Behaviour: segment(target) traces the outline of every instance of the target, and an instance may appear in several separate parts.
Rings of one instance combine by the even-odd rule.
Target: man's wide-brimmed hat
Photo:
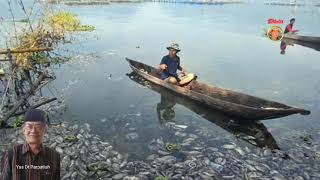
[[[174,43],[166,48],[169,49],[167,50],[173,49],[177,51],[177,52],[181,51],[179,47],[179,44],[175,43]]]

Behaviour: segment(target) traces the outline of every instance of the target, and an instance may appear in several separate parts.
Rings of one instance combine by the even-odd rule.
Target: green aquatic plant
[[[181,147],[181,146],[175,143],[167,143],[165,146],[166,150],[168,150],[170,152],[179,150]]]
[[[43,64],[49,62],[48,57],[46,52],[35,52],[33,53],[32,54],[32,58],[30,58],[38,63]]]
[[[48,53],[44,52],[34,52],[32,55],[31,59],[33,60],[34,64],[45,64],[49,63],[54,64],[58,64],[66,62],[72,59],[71,58],[70,56],[59,56],[53,57],[48,55]]]
[[[24,119],[22,115],[17,117],[16,118],[12,126],[13,128],[17,128],[22,126],[24,122]]]
[[[73,135],[68,135],[70,136],[66,136],[64,140],[67,142],[77,142],[78,140],[78,138],[77,137]]]
[[[21,20],[16,20],[15,22],[28,23],[30,21],[27,19],[19,19]]]
[[[154,179],[157,180],[169,180],[169,178],[165,176],[158,176]]]
[[[317,160],[320,160],[320,152],[315,152],[315,156],[313,157]]]
[[[91,164],[87,166],[87,171],[89,171],[97,173],[98,171],[102,171],[113,172],[112,169],[109,168],[100,164],[94,163],[96,164]]]
[[[78,27],[77,30],[78,31],[94,31],[95,29],[95,27],[91,25],[82,25]]]
[[[301,139],[307,144],[312,144],[312,140],[313,140],[312,136],[309,134],[304,134],[306,135],[301,135],[300,138]]]
[[[77,16],[77,15],[71,12],[65,11],[60,11],[54,14],[48,15],[47,15],[44,21],[46,23],[55,29],[58,29],[66,31],[91,31],[95,30],[95,27],[90,25],[81,25],[80,19]]]

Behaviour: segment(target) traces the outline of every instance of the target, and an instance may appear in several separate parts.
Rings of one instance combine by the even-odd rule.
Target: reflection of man
[[[172,121],[175,117],[175,113],[174,109],[173,109],[176,103],[174,100],[172,100],[165,96],[165,94],[161,93],[161,102],[157,104],[157,113],[160,124],[162,124],[167,121]]]
[[[291,32],[289,33],[293,33],[298,32],[298,30],[294,30],[293,28],[294,22],[295,24],[295,19],[293,18],[289,20],[291,21],[290,22],[286,27],[284,32],[285,34]]]
[[[285,53],[285,52],[287,45],[284,40],[282,41],[281,42],[280,47],[281,51],[280,54],[284,55]]]
[[[23,125],[22,129],[26,142],[25,144],[16,145],[5,153],[3,158],[2,163],[0,179],[3,180],[56,180],[60,179],[60,155],[56,151],[49,148],[43,145],[43,140],[44,136],[47,131],[48,126],[46,122],[45,114],[43,111],[36,109],[32,109],[27,112],[25,116],[25,122]]]
[[[177,70],[179,70],[186,74],[186,70],[183,69],[180,65],[180,57],[176,54],[180,51],[179,46],[179,45],[174,43],[170,46],[166,48],[169,50],[169,54],[163,57],[162,59],[159,67],[162,72],[161,73],[161,78],[162,80],[166,80],[171,83],[174,84],[176,84],[180,80],[177,73]]]

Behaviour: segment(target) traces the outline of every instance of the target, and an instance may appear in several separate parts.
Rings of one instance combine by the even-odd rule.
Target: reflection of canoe
[[[311,48],[315,50],[320,51],[320,43],[316,44],[317,43],[313,43],[302,41],[291,39],[285,39],[283,40],[286,44],[291,45],[295,44],[300,45],[306,47]]]
[[[176,85],[170,84],[160,79],[160,71],[155,68],[139,62],[133,60],[127,59],[133,71],[149,81],[173,91],[179,94],[187,97],[191,99],[207,106],[211,108],[225,113],[231,116],[237,117],[242,120],[257,120],[274,118],[286,116],[298,113],[306,115],[306,114],[310,114],[310,111],[298,108],[288,106],[277,102],[271,101],[237,92],[212,86],[199,82],[195,80],[186,86],[182,87]]]
[[[312,43],[320,44],[320,37],[306,36],[297,35],[297,34],[288,33],[284,35],[284,38],[287,39],[291,39],[299,41],[307,42]]]
[[[191,100],[182,96],[177,95],[162,87],[154,84],[150,84],[150,88],[155,91],[161,94],[161,99],[165,99],[168,101],[173,101],[169,104],[174,104],[178,103],[178,104],[182,105],[207,120],[213,123],[227,131],[233,134],[237,137],[255,146],[260,147],[267,147],[271,149],[279,149],[279,148],[275,140],[271,134],[263,124],[255,122],[242,124],[237,123],[232,121],[230,117],[216,111],[214,111]],[[127,75],[130,79],[144,86],[145,86],[144,79],[140,76],[134,72]]]

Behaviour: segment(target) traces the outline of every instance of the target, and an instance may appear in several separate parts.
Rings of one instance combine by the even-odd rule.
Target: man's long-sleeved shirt
[[[164,64],[167,65],[167,69],[163,70],[161,74],[161,79],[165,79],[169,77],[169,76],[178,77],[177,72],[178,68],[180,70],[182,70],[182,67],[180,65],[180,60],[179,56],[177,56],[174,58],[173,58],[168,55],[167,55],[163,57],[160,64]]]
[[[297,30],[293,30],[293,25],[292,24],[288,24],[285,29],[284,33],[292,32],[294,32],[292,33],[297,32]]]
[[[13,148],[5,152],[2,161],[2,165],[1,169],[0,180],[60,180],[60,155],[56,151],[44,146],[40,150],[40,152],[36,155],[33,154],[29,145],[27,144],[21,144],[13,146]]]

